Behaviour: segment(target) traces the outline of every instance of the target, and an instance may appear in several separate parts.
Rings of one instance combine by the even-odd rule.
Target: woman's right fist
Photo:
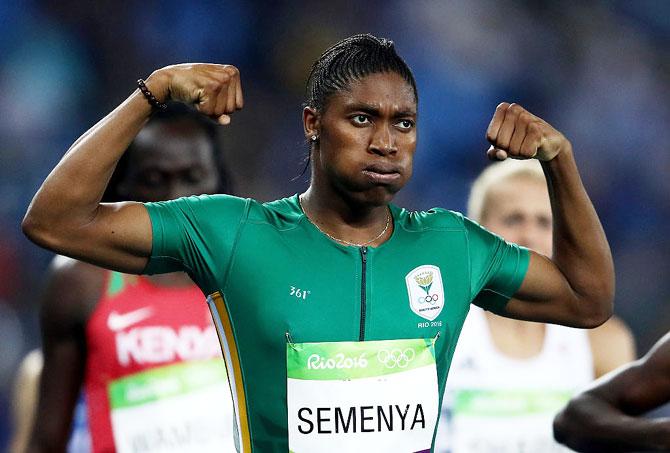
[[[168,66],[154,72],[146,82],[153,94],[160,100],[166,101],[171,100],[194,105],[197,110],[222,124],[226,125],[230,123],[230,114],[243,107],[243,98],[239,70],[231,65],[208,64],[202,63],[187,63]]]

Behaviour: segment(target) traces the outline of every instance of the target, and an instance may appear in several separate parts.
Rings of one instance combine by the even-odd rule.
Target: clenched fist
[[[493,160],[504,160],[509,157],[516,159],[526,159],[535,158],[542,161],[547,161],[551,160],[564,150],[570,148],[570,143],[562,134],[545,121],[529,112],[517,104],[504,102],[497,106],[496,110],[487,130],[486,138],[492,145],[487,152],[487,156]]]
[[[188,63],[168,66],[154,72],[146,82],[153,94],[159,99],[164,101],[171,100],[194,105],[198,111],[225,125],[230,124],[230,114],[243,107],[243,98],[239,70],[231,65],[227,65],[196,63]]]

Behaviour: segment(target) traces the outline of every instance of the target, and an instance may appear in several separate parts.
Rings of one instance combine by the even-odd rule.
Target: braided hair
[[[370,34],[358,34],[339,41],[324,52],[314,63],[308,78],[306,90],[306,105],[318,111],[323,111],[327,105],[329,97],[339,91],[348,89],[350,83],[355,80],[359,80],[371,74],[390,72],[398,73],[412,87],[416,101],[418,102],[418,95],[414,76],[406,63],[396,52],[393,41],[383,38],[378,38]]]

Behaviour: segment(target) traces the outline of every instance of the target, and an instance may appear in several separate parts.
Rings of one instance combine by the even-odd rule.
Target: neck
[[[376,246],[386,241],[392,232],[392,221],[390,225],[390,212],[387,205],[367,205],[350,199],[346,199],[333,191],[323,190],[312,184],[307,191],[300,196],[302,206],[309,219],[323,232],[337,239],[356,244],[363,244],[371,240],[384,231],[382,235],[374,241],[367,245]]]

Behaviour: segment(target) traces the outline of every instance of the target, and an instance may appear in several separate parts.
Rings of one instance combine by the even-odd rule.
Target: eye
[[[537,222],[540,227],[541,228],[545,230],[551,230],[553,227],[553,225],[551,217],[545,216],[540,216],[537,220]]]
[[[414,127],[414,122],[410,120],[406,119],[404,119],[399,121],[395,124],[401,129],[406,130],[412,129],[410,128]]]
[[[370,119],[367,115],[361,114],[357,114],[351,118],[352,122],[356,125],[364,125],[370,123]]]
[[[523,217],[521,215],[517,214],[510,214],[512,215],[505,216],[503,219],[503,224],[507,226],[516,226],[520,225],[523,221]]]
[[[191,169],[187,171],[186,171],[183,177],[186,182],[190,184],[194,184],[201,180],[204,176],[204,172],[200,169]]]

